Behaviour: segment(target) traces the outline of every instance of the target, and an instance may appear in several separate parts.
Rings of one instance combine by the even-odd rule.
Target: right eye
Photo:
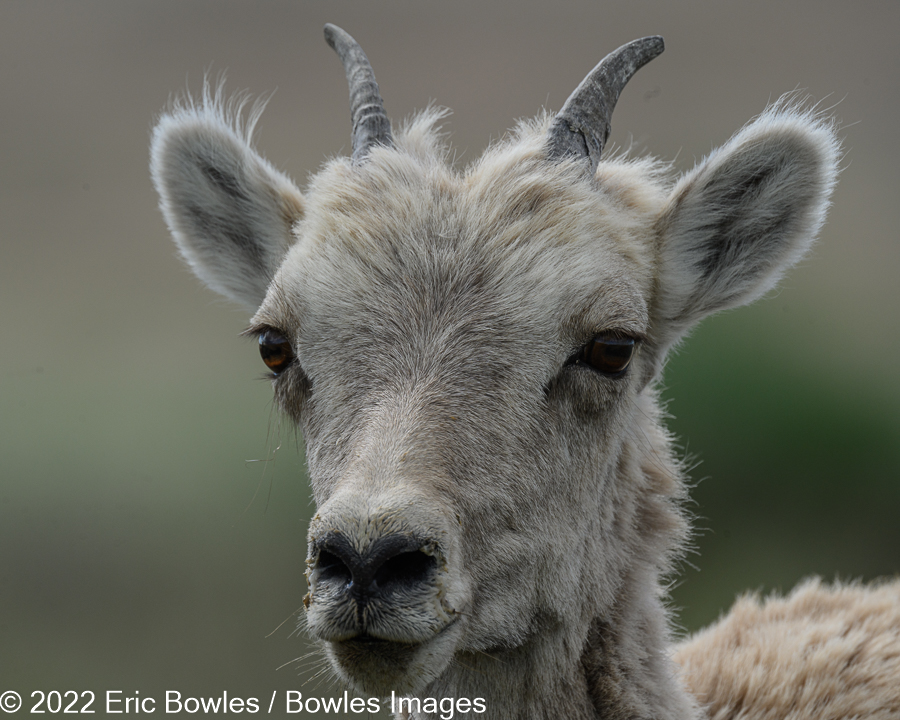
[[[259,344],[260,354],[267,367],[277,376],[284,371],[296,357],[290,343],[280,332],[271,329],[263,332],[259,337]]]
[[[576,357],[575,361],[605,375],[615,377],[623,374],[631,361],[636,347],[636,342],[634,338],[617,336],[609,333],[605,333],[596,337],[580,349]]]

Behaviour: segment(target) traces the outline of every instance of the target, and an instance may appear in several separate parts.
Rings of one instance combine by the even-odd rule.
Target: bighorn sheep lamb
[[[309,529],[307,625],[340,676],[364,695],[483,699],[489,718],[824,718],[900,716],[900,584],[868,589],[809,585],[762,608],[744,600],[730,617],[673,654],[663,583],[688,534],[683,473],[662,422],[655,386],[669,350],[701,317],[760,298],[806,252],[825,216],[840,154],[831,121],[788,102],[778,103],[674,183],[658,161],[601,158],[614,106],[630,76],[664,50],[661,37],[639,39],[611,53],[581,83],[558,114],[524,123],[463,170],[452,165],[437,128],[442,112],[427,110],[397,132],[390,125],[367,56],[347,33],[329,24],[325,38],[342,60],[350,86],[353,157],[330,160],[302,191],[252,149],[250,121],[216,89],[182,102],[161,118],[152,138],[152,172],[167,223],[185,260],[208,286],[256,311],[247,333],[257,338],[278,404],[302,429],[317,512]],[[402,717],[438,717],[415,709]]]

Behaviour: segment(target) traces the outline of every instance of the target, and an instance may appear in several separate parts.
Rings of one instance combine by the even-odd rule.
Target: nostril
[[[419,550],[400,553],[389,558],[377,569],[374,578],[375,585],[382,591],[387,591],[415,585],[427,580],[436,563],[434,556],[426,554]]]
[[[332,552],[324,549],[320,551],[317,564],[320,579],[324,581],[336,581],[346,583],[352,582],[352,571],[342,559]]]

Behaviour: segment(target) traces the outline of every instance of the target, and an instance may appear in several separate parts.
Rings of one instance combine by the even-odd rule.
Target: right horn
[[[595,172],[611,128],[611,117],[620,93],[630,79],[640,68],[664,51],[663,37],[651,36],[633,41],[619,48],[605,57],[587,76],[569,97],[563,107],[553,120],[548,131],[548,154],[551,159],[558,160],[567,157],[584,158],[589,164],[591,177]]]
[[[356,40],[345,31],[333,24],[325,24],[324,31],[326,42],[335,50],[343,64],[349,87],[352,123],[352,162],[357,165],[363,161],[374,145],[393,146],[390,121],[387,117],[377,83],[369,60]]]

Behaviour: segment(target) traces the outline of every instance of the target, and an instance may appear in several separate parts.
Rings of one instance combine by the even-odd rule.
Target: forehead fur
[[[341,297],[339,283],[361,295],[402,285],[413,293],[417,285],[431,297],[450,287],[476,281],[483,287],[502,286],[505,303],[532,305],[536,297],[552,311],[555,306],[590,305],[593,299],[602,298],[611,317],[639,332],[647,314],[644,299],[652,289],[657,251],[654,221],[663,204],[667,185],[656,164],[649,161],[615,161],[601,164],[593,181],[585,175],[581,162],[548,162],[544,146],[548,117],[522,124],[508,139],[495,145],[471,166],[459,169],[448,163],[448,151],[436,126],[443,114],[431,110],[417,117],[397,135],[395,149],[375,148],[364,164],[355,167],[345,158],[332,160],[314,177],[307,192],[308,212],[295,227],[297,242],[287,256],[258,317],[271,323],[287,309],[303,315],[301,304],[313,296]]]

